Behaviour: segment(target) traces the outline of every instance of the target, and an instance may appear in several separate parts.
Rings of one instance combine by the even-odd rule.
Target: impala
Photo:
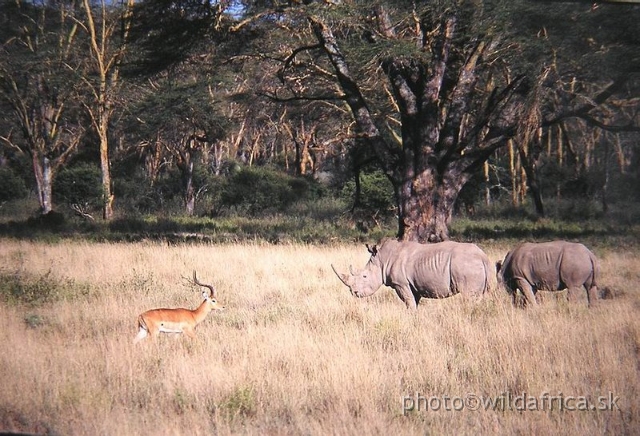
[[[192,310],[181,308],[161,308],[149,310],[139,315],[138,320],[139,331],[134,341],[135,344],[149,335],[154,338],[160,333],[184,333],[191,338],[195,337],[195,329],[207,316],[212,310],[223,310],[224,306],[220,305],[216,300],[217,293],[213,286],[199,282],[194,271],[193,283],[199,286],[205,287],[209,289],[209,295],[205,290],[202,294],[205,300],[196,309]]]

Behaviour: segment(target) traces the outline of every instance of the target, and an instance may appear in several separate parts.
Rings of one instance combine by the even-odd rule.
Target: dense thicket
[[[165,212],[178,206],[185,214],[254,213],[280,212],[297,198],[331,195],[346,198],[351,211],[373,217],[396,216],[400,238],[423,240],[447,239],[450,219],[458,212],[472,213],[481,206],[499,202],[521,206],[530,195],[538,215],[544,215],[548,199],[576,198],[597,201],[603,213],[613,204],[640,200],[639,148],[640,36],[636,30],[640,17],[640,5],[583,2],[485,1],[312,1],[300,2],[153,0],[123,3],[76,1],[38,3],[0,0],[0,178],[13,194],[3,194],[3,202],[24,195],[24,185],[36,192],[42,213],[69,206],[87,218],[101,209],[107,220],[114,214]]]

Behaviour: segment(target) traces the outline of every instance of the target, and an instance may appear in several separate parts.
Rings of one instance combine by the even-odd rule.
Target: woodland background
[[[0,210],[5,234],[33,234],[39,230],[136,235],[209,233],[209,237],[224,239],[266,233],[266,239],[318,240],[369,237],[394,232],[406,239],[446,239],[463,219],[537,219],[547,217],[571,223],[593,220],[627,226],[637,222],[640,193],[639,105],[640,37],[637,31],[640,9],[636,4],[551,1],[306,2],[154,0],[135,2],[1,0],[0,7]],[[432,102],[412,115],[407,95],[419,101],[433,97]],[[440,69],[444,71],[438,94],[426,93]],[[439,124],[428,117],[447,112]],[[357,112],[358,105],[367,109],[365,119]],[[508,224],[490,230],[500,235]],[[329,51],[332,36],[338,55]],[[338,69],[342,59],[350,70]]]

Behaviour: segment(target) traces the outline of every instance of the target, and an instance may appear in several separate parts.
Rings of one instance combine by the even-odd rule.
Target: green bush
[[[396,205],[394,196],[393,187],[387,177],[380,171],[360,174],[360,197],[357,199],[356,208],[368,213],[372,215],[385,216],[391,215],[395,209]],[[350,180],[344,186],[341,192],[341,196],[345,201],[353,204],[356,188],[354,180]]]
[[[283,211],[296,201],[308,199],[313,192],[308,179],[292,177],[282,173],[265,168],[245,168],[231,176],[221,188],[220,199],[221,205],[241,209],[252,215],[272,211]]]
[[[103,191],[101,183],[101,173],[98,167],[84,163],[76,166],[63,169],[56,177],[53,185],[54,201],[58,203],[70,204],[77,204],[85,206],[98,207],[102,204]]]
[[[11,168],[0,168],[0,202],[3,202],[12,200],[25,198],[28,193],[24,180],[19,177]]]
[[[88,287],[78,284],[71,280],[66,279],[58,280],[52,279],[50,271],[41,276],[29,276],[18,273],[11,273],[4,270],[0,270],[0,301],[10,304],[22,304],[33,307],[37,306],[41,306],[65,299],[71,299],[81,296],[86,296],[90,293]]]

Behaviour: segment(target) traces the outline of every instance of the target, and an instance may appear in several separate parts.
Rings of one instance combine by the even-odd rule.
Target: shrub
[[[67,219],[63,213],[53,210],[45,214],[38,214],[37,216],[29,217],[27,220],[27,227],[32,230],[57,231],[61,230],[65,227]]]
[[[246,418],[255,415],[257,408],[255,402],[253,387],[248,386],[245,386],[237,388],[229,394],[227,396],[221,403],[219,407],[226,419],[239,417],[242,418]]]
[[[46,305],[64,299],[72,299],[79,295],[85,296],[89,294],[89,289],[85,286],[78,285],[73,280],[56,280],[52,279],[50,271],[39,277],[28,276],[17,273],[12,273],[0,270],[0,301],[11,304],[22,304],[33,307]],[[28,325],[35,323],[27,321]]]
[[[221,188],[220,201],[223,206],[245,209],[249,214],[254,215],[269,211],[282,211],[287,207],[297,201],[307,199],[311,195],[310,183],[307,179],[293,177],[265,168],[245,168],[231,176]]]
[[[85,163],[76,166],[63,169],[55,179],[53,188],[54,192],[54,201],[71,205],[76,204],[94,207],[99,207],[102,202],[103,192],[101,181],[101,176],[99,168]]]
[[[356,208],[373,215],[379,215],[384,216],[391,215],[394,210],[396,205],[394,196],[393,187],[387,177],[380,171],[360,174],[360,195],[356,202]],[[355,181],[349,180],[344,186],[341,192],[341,197],[346,201],[353,203],[354,194],[356,190]]]
[[[24,182],[14,171],[9,168],[0,168],[0,202],[3,202],[27,197],[28,191]]]

